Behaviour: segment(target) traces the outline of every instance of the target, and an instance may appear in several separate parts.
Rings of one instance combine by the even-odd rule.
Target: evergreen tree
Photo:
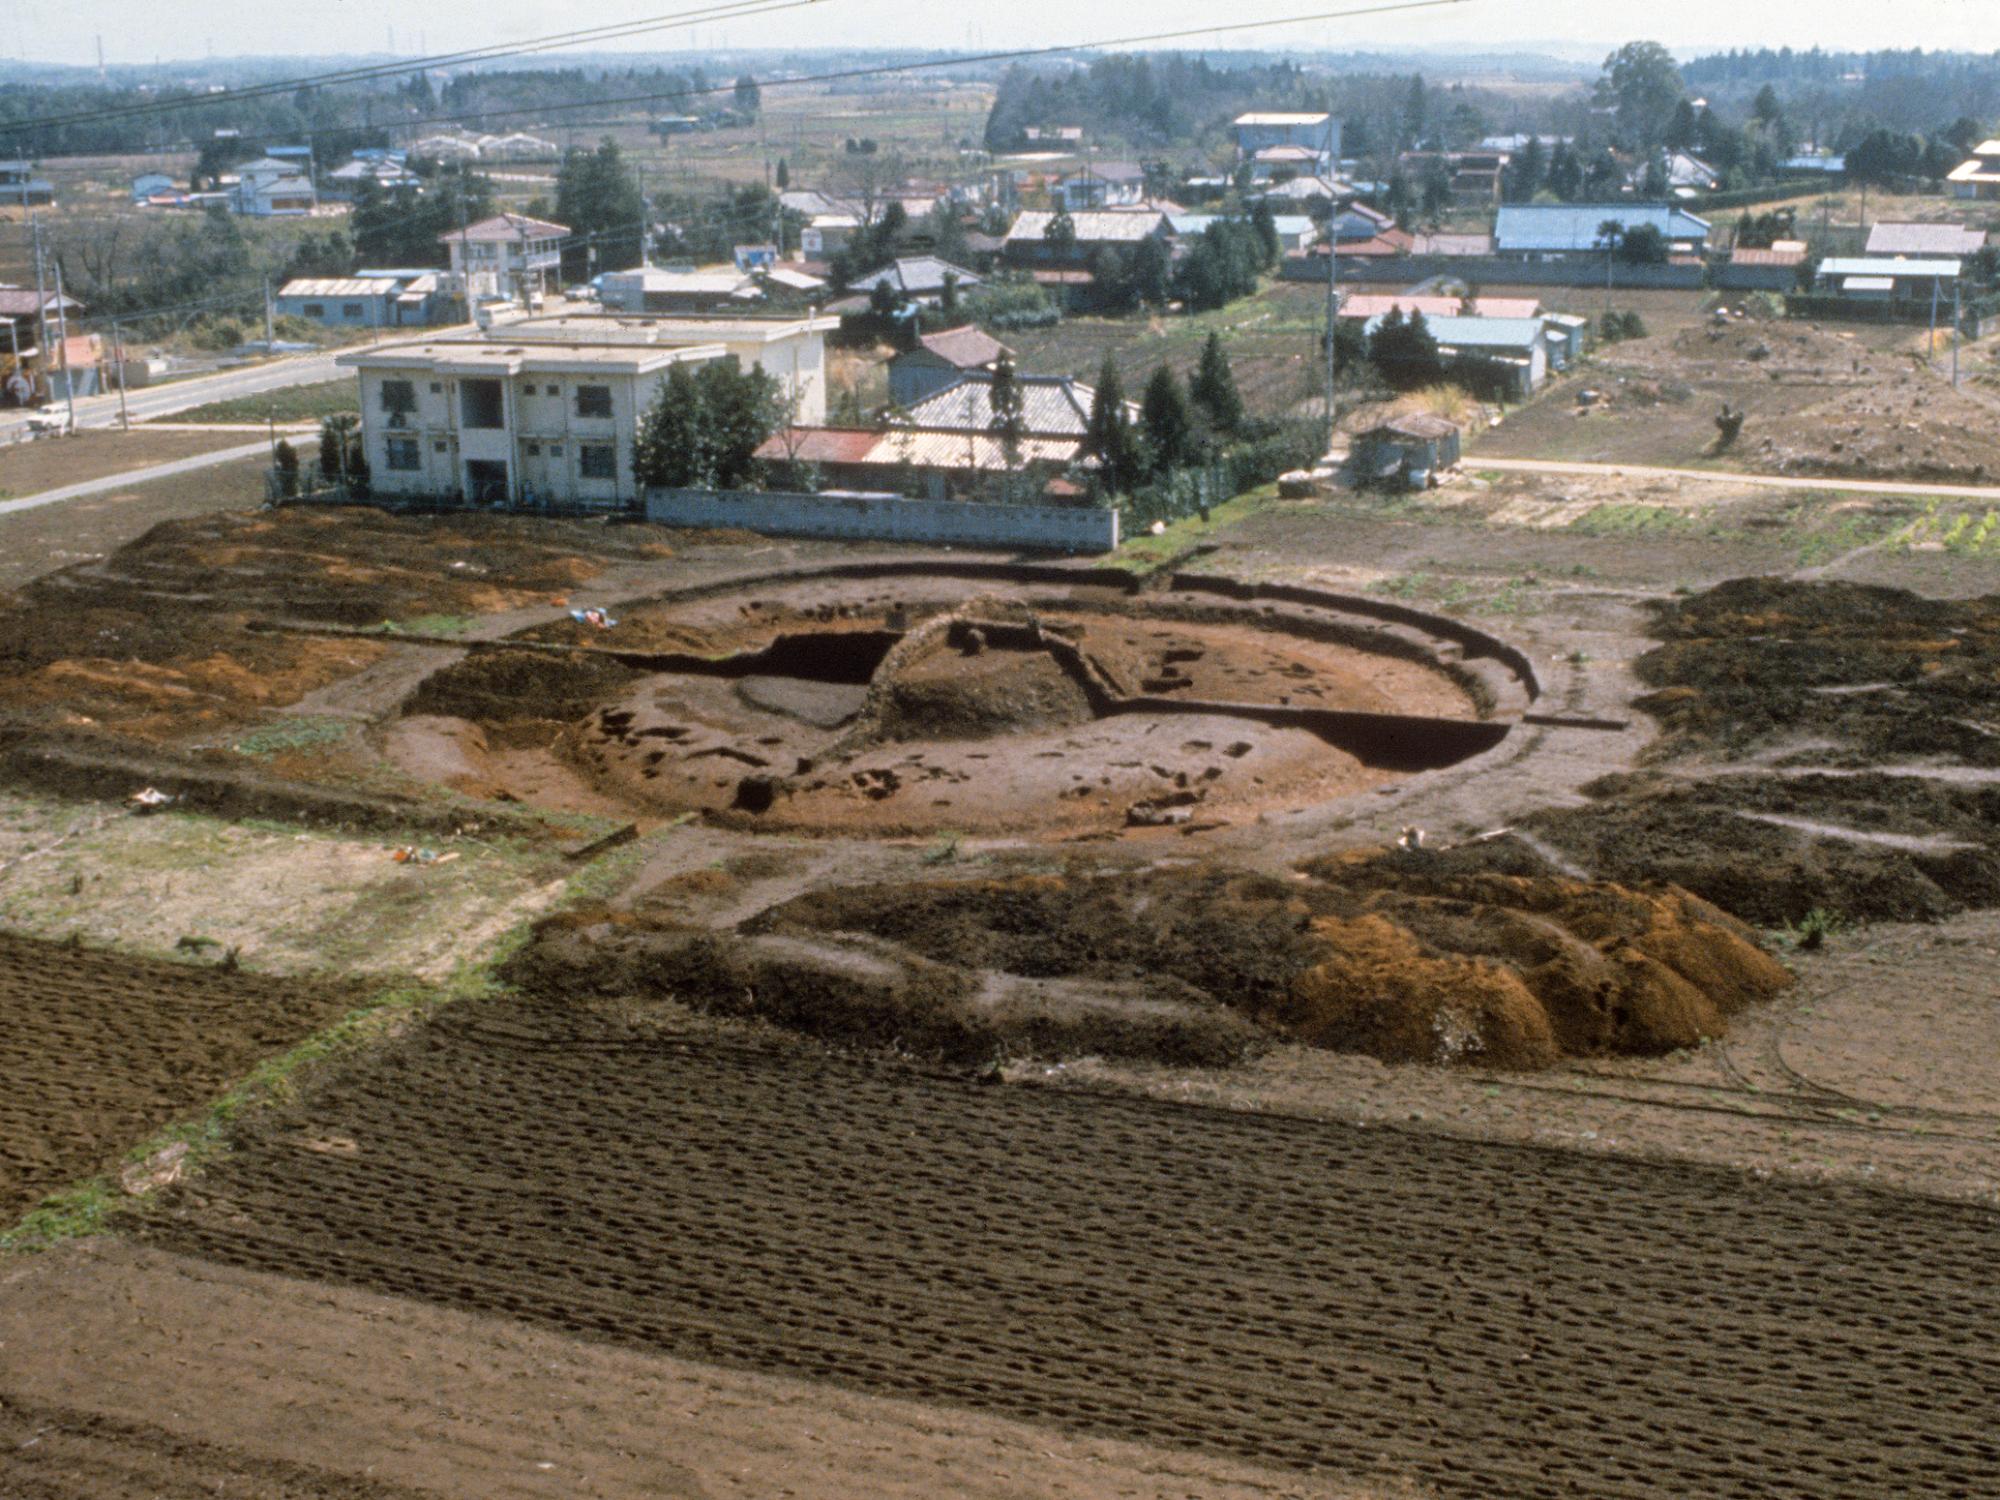
[[[1231,365],[1217,332],[1212,331],[1207,339],[1195,377],[1190,386],[1190,395],[1213,429],[1224,435],[1233,435],[1241,429],[1245,414],[1242,398],[1235,382]]]
[[[1402,122],[1404,138],[1411,146],[1420,143],[1426,128],[1428,108],[1425,84],[1421,75],[1413,75],[1405,103]]]
[[[1531,202],[1544,186],[1547,169],[1547,155],[1539,137],[1531,135],[1522,150],[1514,157],[1505,170],[1503,178],[1504,195],[1507,201],[1519,203]]]
[[[688,364],[678,362],[669,368],[668,375],[642,418],[635,444],[634,469],[639,485],[649,488],[695,488],[707,486],[710,474],[701,409],[701,395]]]
[[[989,429],[999,441],[1009,472],[1019,468],[1022,455],[1022,441],[1025,435],[1025,409],[1023,396],[1011,355],[1004,351],[994,365],[989,386],[989,403],[992,414]]]
[[[1073,257],[1077,242],[1076,228],[1072,218],[1066,209],[1058,209],[1047,225],[1044,232],[1044,243],[1052,260],[1065,263]]]
[[[1164,306],[1171,296],[1172,256],[1166,244],[1157,236],[1149,236],[1140,241],[1132,252],[1130,271],[1132,286],[1138,300],[1154,307]]]
[[[733,87],[733,99],[736,112],[746,116],[755,116],[761,111],[761,88],[753,76],[747,73],[738,77]]]
[[[755,477],[755,452],[786,418],[778,381],[757,367],[745,372],[734,358],[713,361],[692,372],[686,364],[675,364],[642,417],[634,454],[634,474],[642,487],[742,488]]]
[[[1106,491],[1114,494],[1127,492],[1138,476],[1135,438],[1124,400],[1121,382],[1116,365],[1107,354],[1099,373],[1085,439],[1085,454],[1097,460],[1099,479]]]
[[[1380,320],[1368,340],[1368,357],[1385,381],[1398,390],[1410,390],[1437,383],[1443,377],[1443,367],[1437,344],[1422,313],[1414,312],[1406,322],[1398,308],[1394,308]]]
[[[790,186],[790,177],[787,159],[781,157],[777,163],[775,173],[775,185],[780,192],[788,190]]]
[[[641,262],[645,205],[637,182],[615,141],[606,136],[594,152],[575,147],[566,154],[558,172],[555,218],[572,230],[573,242],[563,250],[565,280],[583,280],[600,271],[628,269]]]
[[[1153,475],[1162,476],[1193,462],[1199,453],[1193,416],[1181,382],[1170,367],[1163,364],[1156,369],[1144,392],[1141,411],[1147,466]]]
[[[1260,199],[1252,210],[1251,223],[1263,252],[1262,268],[1267,270],[1276,266],[1280,258],[1282,248],[1275,222],[1275,218],[1268,200]]]

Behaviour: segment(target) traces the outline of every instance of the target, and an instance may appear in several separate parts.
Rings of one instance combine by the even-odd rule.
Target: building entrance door
[[[505,461],[469,459],[465,461],[466,490],[470,503],[484,505],[504,504],[510,497],[508,466]]]

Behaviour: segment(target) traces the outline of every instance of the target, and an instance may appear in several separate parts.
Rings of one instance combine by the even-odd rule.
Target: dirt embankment
[[[1590,806],[1534,814],[1523,825],[1594,876],[1625,881],[1652,879],[1676,882],[1746,920],[1772,925],[1800,921],[1816,908],[1845,919],[1928,920],[2000,902],[2000,598],[1934,601],[1895,588],[1803,581],[1739,579],[1659,608],[1656,629],[1664,643],[1638,660],[1637,673],[1653,691],[1637,701],[1664,729],[1645,769],[1595,782]]]
[[[547,922],[511,976],[530,991],[669,997],[722,1012],[756,1015],[813,1032],[971,1061],[1000,1054],[1071,1055],[1088,1052],[1191,1062],[1222,1061],[1279,1038],[1391,1060],[1538,1067],[1566,1055],[1661,1052],[1721,1034],[1731,1013],[1784,988],[1790,976],[1722,913],[1677,889],[1636,890],[1551,877],[1455,873],[1420,853],[1325,859],[1295,882],[1221,868],[1112,872],[1078,861],[1065,874],[848,887],[809,893],[729,933],[698,932],[665,919],[600,915]]]

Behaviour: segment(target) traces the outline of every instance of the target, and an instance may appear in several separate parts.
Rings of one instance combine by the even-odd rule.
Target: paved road
[[[178,413],[215,401],[251,396],[294,386],[327,382],[344,374],[334,365],[334,352],[279,359],[250,367],[173,382],[161,387],[133,390],[127,398],[131,420],[135,423]],[[119,398],[115,394],[78,399],[76,407],[78,429],[116,427],[120,418]],[[26,426],[26,414],[10,414],[0,418],[0,444],[9,441]]]
[[[1893,481],[1877,481],[1830,477],[1800,477],[1603,463],[1491,458],[1474,453],[1465,458],[1466,467],[1478,470],[1692,481],[1811,491],[1962,498],[2000,502],[2000,488]]]
[[[241,445],[48,490],[0,503],[0,516],[116,489],[121,489],[269,452],[270,443],[267,437]]]

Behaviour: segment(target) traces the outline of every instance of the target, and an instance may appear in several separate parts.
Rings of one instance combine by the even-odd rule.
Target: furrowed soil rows
[[[725,1038],[648,1015],[512,1002],[461,1006],[246,1130],[236,1150],[150,1222],[159,1240],[217,1260],[452,1303],[714,1363],[776,1370],[1081,1429],[1349,1473],[1402,1470],[1450,1496],[1988,1495],[2000,1490],[1991,1394],[2000,1378],[2000,1291],[1990,1274],[2000,1219],[1983,1209],[1861,1191],[1805,1191],[1707,1170],[1638,1164],[1114,1098],[962,1083],[783,1041]]]
[[[360,1003],[359,989],[96,952],[0,933],[0,1222],[10,1222],[46,1195],[106,1167],[153,1131],[203,1106],[265,1057],[301,1040]]]

